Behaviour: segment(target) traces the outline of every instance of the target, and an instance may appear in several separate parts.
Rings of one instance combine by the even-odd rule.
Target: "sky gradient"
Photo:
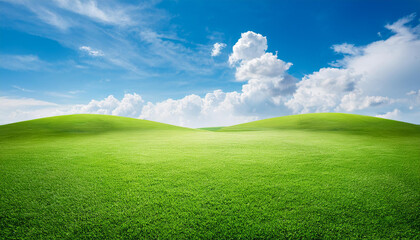
[[[110,1],[54,0],[48,1],[0,0],[0,124],[56,115],[79,113],[110,114],[151,120],[189,127],[224,126],[271,117],[314,112],[342,112],[376,116],[420,124],[420,48],[419,1],[233,1]]]

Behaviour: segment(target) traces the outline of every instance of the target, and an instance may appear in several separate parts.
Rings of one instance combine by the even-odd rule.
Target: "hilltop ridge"
[[[207,128],[201,128],[201,130],[210,130],[214,132],[249,131],[293,130],[326,131],[378,135],[420,135],[420,125],[380,118],[360,115],[339,113],[312,113],[306,114],[293,115],[266,119],[225,127]],[[196,131],[196,129],[187,128],[146,120],[124,117],[107,115],[91,114],[75,114],[73,115],[67,115],[43,118],[3,125],[0,126],[0,136],[56,135],[71,134],[95,134],[114,131],[134,131],[157,130]]]
[[[227,132],[228,131],[253,131],[276,130],[293,129],[319,131],[339,131],[357,133],[365,133],[382,135],[383,134],[390,134],[405,135],[420,134],[420,125],[380,118],[361,115],[340,113],[312,113],[308,114],[303,114],[272,118],[245,123],[218,129],[217,131]]]
[[[75,134],[94,134],[115,131],[123,131],[134,130],[138,131],[143,130],[194,130],[192,129],[186,128],[152,121],[125,117],[107,115],[93,114],[75,114],[73,115],[66,115],[42,118],[9,124],[3,125],[0,126],[0,136],[3,135],[52,135]]]

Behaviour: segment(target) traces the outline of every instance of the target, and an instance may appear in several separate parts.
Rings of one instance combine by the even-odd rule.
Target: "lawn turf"
[[[177,239],[216,238],[220,239],[293,238],[417,238],[420,234],[420,127],[416,125],[381,119],[347,114],[300,114],[294,121],[293,116],[260,121],[211,131],[188,129],[143,120],[97,115],[76,115],[47,118],[0,126],[0,239],[30,239],[49,238],[72,239],[86,238],[155,239]]]

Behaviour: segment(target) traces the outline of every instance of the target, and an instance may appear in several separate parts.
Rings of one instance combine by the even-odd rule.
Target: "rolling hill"
[[[351,114],[337,113],[313,113],[309,114],[303,114],[267,119],[246,123],[218,129],[218,131],[234,131],[277,130],[288,129],[321,131],[333,131],[359,134],[382,135],[413,135],[411,134],[418,135],[420,132],[420,126],[403,122],[367,116]]]
[[[136,119],[124,117],[92,114],[77,114],[73,115],[56,116],[14,123],[0,126],[0,136],[12,136],[17,137],[33,135],[36,136],[42,136],[46,135],[51,136],[56,136],[76,134],[96,134],[115,131],[133,131],[156,130],[191,130],[191,129],[145,120]]]
[[[39,119],[0,126],[0,239],[31,239],[48,238],[71,239],[102,238],[117,239],[179,239],[300,238],[416,238],[420,233],[420,129],[418,125],[370,117],[346,114],[306,114],[269,119],[227,127],[202,130],[183,128],[150,121],[111,116],[82,114]]]

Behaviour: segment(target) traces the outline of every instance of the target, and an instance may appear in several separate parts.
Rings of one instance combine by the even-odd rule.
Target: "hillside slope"
[[[386,119],[353,114],[333,113],[313,113],[309,114],[304,114],[287,116],[267,119],[241,124],[222,128],[217,131],[254,131],[292,129],[320,131],[339,131],[362,134],[381,135],[420,135],[420,125],[418,125],[402,122]]]
[[[0,239],[279,239],[416,239],[420,234],[420,174],[420,135],[416,135],[419,126],[394,121],[344,114],[308,114],[264,120],[225,128],[220,131],[194,130],[143,120],[101,115],[75,115],[47,118],[0,126]],[[352,132],[372,133],[376,135],[356,134]]]
[[[55,135],[59,136],[67,134],[95,134],[114,131],[130,131],[153,130],[171,130],[184,131],[188,130],[193,131],[193,129],[184,128],[167,124],[145,120],[123,117],[106,115],[90,114],[77,114],[73,115],[68,115],[44,118],[26,121],[3,125],[0,126],[0,137],[21,137],[33,135],[39,136],[46,135],[50,136]]]

